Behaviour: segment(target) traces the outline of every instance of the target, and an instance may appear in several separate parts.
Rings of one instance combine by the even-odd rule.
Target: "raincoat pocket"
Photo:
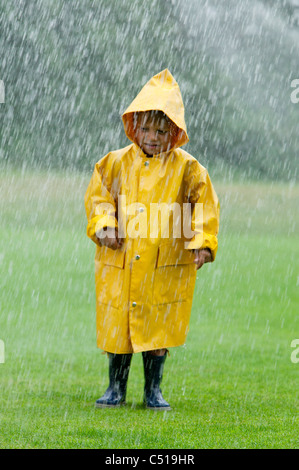
[[[124,250],[113,250],[106,247],[102,247],[97,251],[96,262],[96,270],[95,274],[96,282],[96,295],[97,303],[108,305],[118,309],[121,302],[121,294],[123,286],[124,278],[125,252]]]
[[[125,252],[124,250],[120,249],[114,250],[110,248],[106,247],[102,247],[100,251],[99,259],[103,264],[120,268],[124,268]]]
[[[153,305],[165,304],[184,301],[187,299],[189,278],[194,270],[194,253],[190,250],[185,250],[179,246],[175,247],[171,244],[160,245],[158,252],[158,255],[154,278],[153,295]]]

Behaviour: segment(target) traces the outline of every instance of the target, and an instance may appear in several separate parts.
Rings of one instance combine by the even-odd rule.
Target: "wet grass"
[[[134,355],[128,385],[127,406],[116,410],[94,409],[94,402],[107,387],[107,358],[95,347],[95,312],[93,266],[94,248],[85,235],[85,219],[83,197],[88,179],[76,175],[67,179],[60,175],[35,175],[10,173],[1,177],[0,192],[1,225],[0,234],[1,295],[0,300],[0,338],[5,342],[5,363],[0,365],[0,448],[102,448],[107,449],[158,448],[298,448],[298,364],[291,362],[291,341],[299,336],[298,305],[298,261],[299,241],[296,235],[299,190],[297,186],[250,183],[243,184],[219,182],[215,184],[221,203],[222,228],[219,238],[219,250],[215,264],[204,266],[198,273],[189,334],[186,345],[172,350],[166,362],[162,388],[164,396],[172,405],[174,411],[158,413],[142,409],[143,372],[141,354]]]

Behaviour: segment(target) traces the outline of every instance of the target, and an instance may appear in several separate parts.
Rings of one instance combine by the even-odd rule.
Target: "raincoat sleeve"
[[[201,209],[196,211],[194,206],[192,211],[191,230],[195,233],[192,239],[184,244],[186,249],[198,249],[209,248],[212,255],[212,261],[214,261],[218,246],[217,236],[219,228],[219,219],[220,207],[218,198],[212,184],[207,170],[196,161],[193,161],[186,171],[185,178],[185,199],[193,205],[197,203],[202,204]]]
[[[96,236],[96,232],[100,231],[102,228],[111,227],[117,228],[118,226],[116,216],[116,205],[113,197],[111,193],[112,177],[113,163],[107,154],[103,159],[96,163],[93,174],[90,181],[84,198],[86,214],[88,219],[87,230],[87,236],[93,240],[98,245],[100,245],[98,238]]]

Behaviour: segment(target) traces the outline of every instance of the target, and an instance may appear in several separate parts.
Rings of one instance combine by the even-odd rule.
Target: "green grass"
[[[94,409],[94,402],[107,388],[107,358],[96,348],[94,280],[93,268],[94,246],[84,233],[86,225],[83,198],[89,178],[78,175],[66,178],[53,174],[10,173],[0,176],[0,204],[1,214],[0,237],[1,294],[0,301],[0,338],[5,342],[5,363],[0,365],[0,448],[101,448],[108,449],[131,448],[177,448],[181,449],[212,448],[298,448],[298,365],[291,362],[291,341],[299,336],[298,307],[298,260],[299,242],[297,234],[299,187],[280,184],[243,184],[219,182],[214,183],[221,202],[221,228],[216,262],[203,267],[198,273],[189,334],[185,346],[171,350],[166,362],[162,388],[164,396],[172,405],[174,411],[158,413],[142,409],[143,373],[141,355],[137,353],[133,358],[128,385],[127,407],[115,410]]]

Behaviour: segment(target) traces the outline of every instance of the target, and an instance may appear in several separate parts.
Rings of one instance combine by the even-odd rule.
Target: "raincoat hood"
[[[132,142],[136,143],[135,134],[133,123],[133,117],[135,112],[141,112],[155,110],[163,111],[168,117],[179,129],[173,148],[177,148],[185,144],[189,141],[184,116],[184,106],[180,90],[178,84],[167,68],[150,79],[146,84],[123,114],[122,118],[126,135]]]

